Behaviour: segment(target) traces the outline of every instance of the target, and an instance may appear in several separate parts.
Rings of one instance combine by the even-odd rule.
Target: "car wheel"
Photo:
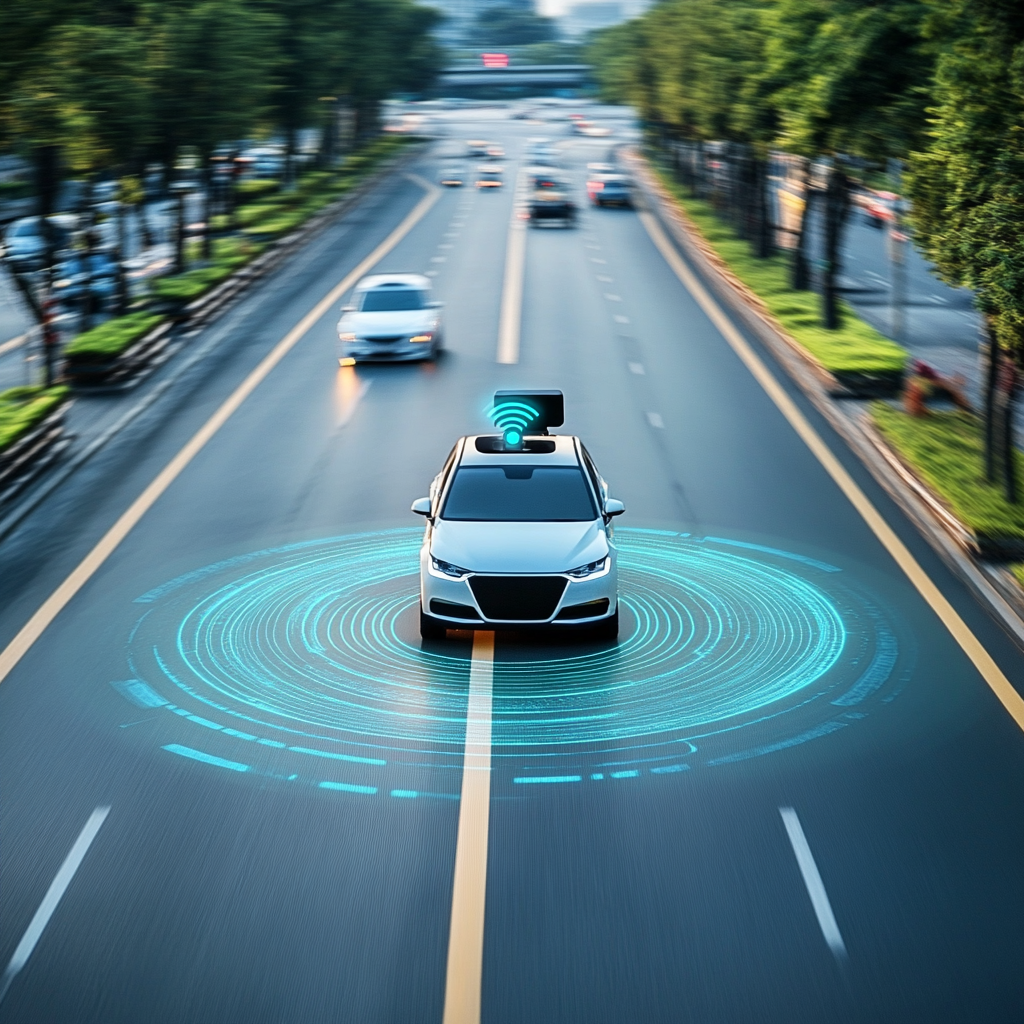
[[[592,638],[598,641],[613,641],[617,639],[619,630],[619,618],[618,607],[612,615],[598,623],[592,629]]]
[[[447,627],[441,622],[424,612],[421,605],[420,610],[420,630],[421,638],[425,640],[442,640],[446,639]]]

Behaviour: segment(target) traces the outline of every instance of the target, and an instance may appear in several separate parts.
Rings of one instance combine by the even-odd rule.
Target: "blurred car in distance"
[[[479,189],[501,188],[503,182],[503,169],[500,165],[494,164],[480,164],[476,170],[476,184]]]
[[[559,224],[571,228],[575,223],[577,210],[576,205],[570,197],[568,183],[552,176],[539,181],[533,191],[529,202],[528,213],[531,224]]]
[[[466,151],[468,156],[474,158],[487,156],[488,142],[481,140],[468,140],[466,144]]]
[[[620,173],[605,173],[600,175],[589,177],[587,183],[588,195],[595,206],[605,206],[616,205],[628,207],[632,205],[629,177]]]
[[[439,182],[442,186],[451,187],[458,187],[463,185],[465,180],[465,175],[463,169],[459,166],[453,164],[442,169],[439,178]]]
[[[487,147],[486,152],[487,157],[491,159],[498,160],[504,158],[505,154],[505,149],[500,145],[496,144],[492,144]]]
[[[393,361],[436,359],[443,347],[442,303],[432,300],[430,278],[417,274],[380,274],[365,278],[356,285],[351,304],[344,307],[337,328],[339,340],[338,359],[343,366],[366,360]]]

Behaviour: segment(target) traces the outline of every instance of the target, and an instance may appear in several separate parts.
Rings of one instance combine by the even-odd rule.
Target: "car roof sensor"
[[[547,434],[548,428],[561,426],[564,422],[564,400],[562,392],[557,390],[503,390],[495,392],[491,416],[495,424],[501,430],[505,450],[518,451],[523,449],[525,436],[528,431],[534,434]]]

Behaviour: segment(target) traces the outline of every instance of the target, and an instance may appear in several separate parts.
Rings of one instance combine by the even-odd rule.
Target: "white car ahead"
[[[344,365],[365,360],[390,361],[436,359],[443,347],[442,303],[431,300],[431,282],[426,276],[411,274],[373,275],[363,279],[356,287],[351,305],[342,308],[342,316],[337,326],[339,341],[339,361]]]
[[[626,510],[621,502],[608,497],[607,487],[581,441],[575,436],[517,433],[510,447],[508,430],[504,435],[475,435],[460,438],[431,486],[429,496],[415,501],[411,510],[428,518],[420,556],[420,626],[423,639],[444,640],[447,629],[544,628],[611,641],[618,635],[617,560],[611,520]]]

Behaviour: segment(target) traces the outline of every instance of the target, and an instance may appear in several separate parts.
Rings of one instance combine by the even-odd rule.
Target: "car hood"
[[[477,572],[514,573],[541,573],[562,572],[604,557],[608,552],[607,538],[601,520],[587,522],[545,523],[460,522],[437,520],[433,528],[430,549],[434,557]]]
[[[370,312],[361,312],[346,314],[338,325],[339,331],[354,333],[360,336],[412,334],[430,330],[435,326],[437,318],[436,310],[431,309],[421,310]]]

